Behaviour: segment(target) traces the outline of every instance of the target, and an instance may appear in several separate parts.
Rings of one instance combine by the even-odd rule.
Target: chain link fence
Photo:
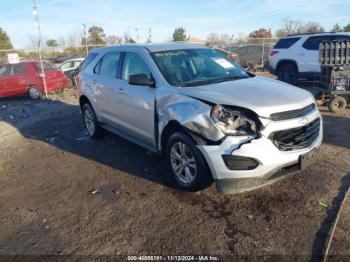
[[[41,50],[41,55],[43,62],[42,67],[38,50],[28,49],[4,49],[0,50],[0,97],[18,95],[30,95],[31,98],[37,99],[45,95],[62,91],[63,89],[76,86],[76,76],[79,72],[79,66],[86,56],[92,49],[105,46],[107,45],[82,45],[78,46],[56,46],[55,48],[45,47]],[[219,51],[241,64],[242,67],[252,72],[259,70],[263,70],[267,67],[270,51],[277,39],[248,39],[243,43],[215,45],[210,47]]]
[[[244,68],[248,70],[253,72],[257,70],[265,70],[268,65],[269,56],[272,48],[279,39],[273,38],[254,38],[244,40],[244,43],[230,44],[214,45],[213,48],[221,52],[237,62]]]

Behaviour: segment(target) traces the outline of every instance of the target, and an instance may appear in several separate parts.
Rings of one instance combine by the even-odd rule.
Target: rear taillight
[[[270,55],[271,56],[272,56],[279,53],[279,51],[271,50]]]

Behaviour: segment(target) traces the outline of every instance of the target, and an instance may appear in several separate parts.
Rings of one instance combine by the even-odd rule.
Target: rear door
[[[12,70],[11,74],[12,82],[17,94],[25,94],[27,93],[27,89],[31,83],[30,83],[29,79],[33,76],[30,76],[28,73],[28,64],[26,63],[22,63],[18,64],[13,64],[12,66]]]
[[[119,90],[123,82],[119,78],[119,66],[120,62],[121,54],[120,52],[111,52],[104,55],[96,65],[93,71],[94,74],[92,78],[93,80],[93,87],[95,91],[96,95],[96,103],[99,108],[99,115],[103,122],[117,129],[121,129],[123,125],[121,123],[119,116],[119,112],[121,109],[121,101],[120,94]]]
[[[323,41],[329,41],[334,40],[334,36],[330,35],[322,35],[320,36],[311,36],[303,43],[302,48],[297,54],[297,60],[299,68],[299,72],[317,72],[317,73],[321,72],[321,70],[319,62],[319,44]]]

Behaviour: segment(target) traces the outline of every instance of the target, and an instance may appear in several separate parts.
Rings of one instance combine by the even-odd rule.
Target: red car
[[[43,78],[41,72],[40,61],[23,61],[16,64],[0,64],[0,97],[4,97],[29,94],[32,99],[39,99],[44,92]],[[46,62],[43,65],[44,68],[47,90],[50,93],[66,88],[70,86],[70,82],[63,72],[54,65]]]

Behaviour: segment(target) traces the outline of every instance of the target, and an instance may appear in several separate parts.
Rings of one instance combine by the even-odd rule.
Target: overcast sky
[[[328,30],[337,22],[342,26],[350,22],[350,0],[205,0],[99,0],[37,0],[37,4],[41,21],[44,38],[52,38],[56,39],[72,32],[76,33],[82,30],[82,22],[88,26],[97,25],[102,27],[107,35],[120,35],[127,30],[135,38],[135,28],[138,28],[141,42],[147,40],[148,28],[152,28],[152,39],[155,43],[170,39],[175,27],[183,26],[191,36],[203,39],[211,32],[240,35],[248,35],[250,31],[263,27],[272,29],[273,33],[281,25],[281,21],[285,18],[308,21],[317,21]],[[32,0],[0,0],[0,25],[9,35],[15,48],[29,48],[29,34],[35,34],[36,30],[32,15]]]

